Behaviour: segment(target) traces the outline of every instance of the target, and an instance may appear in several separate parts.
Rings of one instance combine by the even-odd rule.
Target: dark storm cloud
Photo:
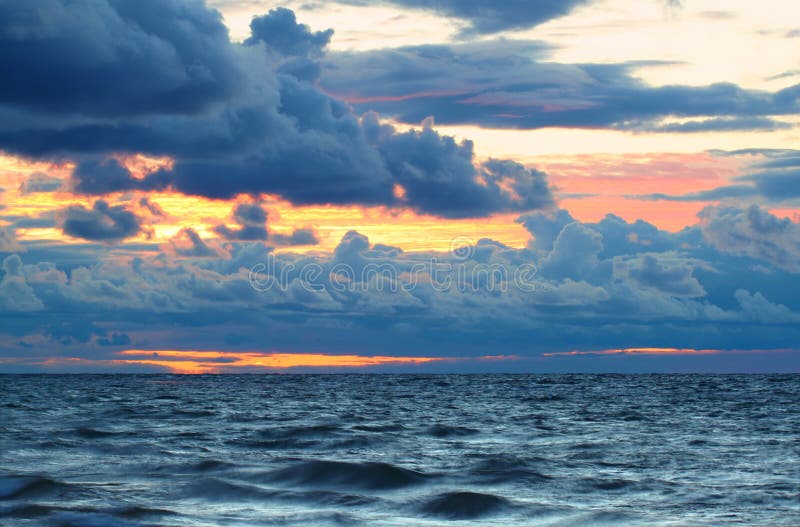
[[[266,240],[268,236],[267,227],[267,212],[258,204],[239,203],[235,208],[233,212],[233,218],[240,228],[232,229],[225,225],[218,225],[214,229],[218,234],[227,239],[236,240]]]
[[[105,242],[116,242],[135,235],[139,233],[141,227],[139,219],[134,213],[121,206],[110,206],[105,200],[97,200],[90,210],[80,205],[69,206],[62,211],[62,220],[61,224],[64,234],[89,240]]]
[[[294,12],[285,8],[276,8],[267,15],[254,17],[250,23],[251,35],[245,42],[246,46],[262,42],[278,53],[285,56],[321,56],[324,48],[328,45],[334,31],[330,29],[324,31],[312,32],[307,25],[297,23]]]
[[[254,17],[250,23],[251,35],[244,43],[247,47],[263,43],[276,61],[276,71],[302,80],[314,82],[318,79],[321,71],[320,60],[333,34],[333,29],[314,32],[306,25],[297,22],[294,12],[285,8],[276,8],[267,15]]]
[[[490,160],[476,167],[474,160],[473,144],[470,140],[458,143],[451,137],[441,135],[427,125],[420,131],[414,130],[398,134],[389,126],[378,127],[376,115],[370,114],[365,119],[371,119],[369,127],[374,130],[376,144],[386,160],[388,168],[395,180],[403,187],[406,200],[417,210],[445,217],[461,217],[490,214],[499,210],[528,210],[550,207],[554,202],[544,174],[509,160]],[[510,182],[510,189],[503,188],[503,182]]]
[[[489,0],[384,0],[384,3],[392,4],[402,7],[427,10],[446,16],[464,20],[470,24],[464,33],[488,34],[511,30],[523,30],[565,15],[578,6],[589,3],[590,0],[507,0],[503,1]],[[365,0],[339,0],[339,2],[366,6]]]
[[[0,77],[4,79],[0,87],[0,102],[41,112],[103,116],[136,115],[156,112],[191,113],[223,100],[235,91],[242,73],[220,16],[199,3],[174,0],[110,0],[94,1],[31,0],[22,2],[3,2],[0,6]]]
[[[156,190],[165,188],[168,183],[168,176],[166,172],[160,170],[152,173],[143,179],[135,179],[128,169],[123,166],[114,158],[92,159],[82,161],[77,164],[71,176],[73,191],[79,193],[93,195],[101,195],[115,192],[135,190]]]
[[[314,245],[318,244],[319,240],[315,231],[310,228],[298,228],[288,235],[277,233],[271,233],[269,237],[270,241],[276,245],[281,246],[291,246]]]
[[[782,128],[788,126],[770,117],[800,113],[800,84],[774,92],[745,89],[730,83],[718,83],[705,86],[650,86],[634,76],[636,68],[659,63],[645,62],[614,64],[566,64],[553,62],[542,56],[542,45],[536,42],[497,40],[465,44],[412,46],[401,48],[330,54],[325,62],[321,83],[327,89],[346,98],[360,111],[374,110],[408,123],[416,123],[431,115],[441,124],[472,124],[489,127],[529,129],[549,127],[603,127],[658,132],[691,132]],[[699,118],[692,122],[676,124],[660,123],[666,117]]]
[[[74,156],[79,161],[71,179],[74,191],[97,196],[117,191],[171,188],[184,193],[226,199],[242,194],[276,193],[297,204],[353,204],[403,206],[422,212],[457,217],[470,217],[549,204],[552,200],[544,176],[497,162],[491,166],[473,167],[472,148],[456,145],[452,138],[429,131],[401,135],[385,127],[376,139],[373,122],[363,123],[345,103],[324,93],[315,83],[322,51],[331,36],[329,31],[313,32],[297,22],[292,11],[280,8],[253,20],[251,37],[242,45],[231,43],[217,13],[206,9],[201,3],[105,0],[72,2],[45,0],[25,6],[4,7],[9,15],[0,18],[7,48],[0,52],[10,80],[4,83],[5,95],[0,97],[0,149],[29,156]],[[174,157],[174,166],[136,179],[109,154],[117,152],[136,152]],[[426,148],[438,158],[430,161],[420,159],[414,148]],[[396,183],[409,187],[403,202],[394,193]],[[489,181],[485,190],[477,180]]]

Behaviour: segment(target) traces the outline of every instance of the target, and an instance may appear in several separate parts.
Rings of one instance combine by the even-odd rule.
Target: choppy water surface
[[[0,376],[0,525],[134,526],[139,525],[376,525],[792,525],[800,524],[800,376],[530,375],[452,376],[355,375],[171,376],[6,376]]]

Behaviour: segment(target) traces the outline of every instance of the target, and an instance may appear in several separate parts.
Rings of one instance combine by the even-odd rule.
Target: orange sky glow
[[[706,153],[690,154],[660,154],[543,156],[527,159],[528,164],[546,172],[557,191],[559,206],[569,211],[576,219],[587,222],[600,221],[610,210],[630,222],[642,219],[666,230],[677,231],[696,222],[696,215],[709,202],[672,202],[637,199],[636,195],[658,192],[676,194],[710,189],[729,182],[742,170],[742,162],[731,158],[718,158]],[[493,239],[514,248],[524,248],[530,238],[529,233],[515,220],[520,214],[512,213],[477,219],[445,219],[416,213],[412,210],[356,206],[296,206],[276,196],[260,196],[269,214],[268,225],[271,232],[289,235],[295,228],[312,228],[318,236],[319,245],[278,249],[304,252],[309,250],[332,251],[347,231],[356,230],[369,237],[372,242],[398,246],[407,251],[447,251],[453,238],[463,236]],[[145,227],[131,242],[154,243],[165,246],[184,229],[190,228],[206,239],[218,239],[213,227],[225,223],[231,224],[234,201],[216,200],[169,191],[147,193],[119,192],[104,196],[107,201],[132,208],[144,221]],[[74,167],[71,163],[35,162],[0,154],[0,185],[7,190],[0,195],[5,215],[32,218],[46,216],[68,205],[90,206],[97,197],[74,194],[69,189],[69,175]],[[139,155],[116,156],[138,178],[157,168],[170,166],[172,160]],[[17,228],[17,237],[23,240],[55,240],[78,243],[83,241],[64,236],[58,226]],[[54,192],[27,193],[22,186],[26,179],[37,171],[62,180],[62,188]],[[773,209],[773,213],[786,217],[798,217],[797,209]],[[145,196],[154,207],[149,208],[139,202]],[[240,197],[236,202],[253,201],[247,197]]]
[[[92,359],[77,357],[52,357],[33,360],[33,364],[46,367],[104,367],[140,365],[156,367],[170,373],[185,374],[201,374],[243,371],[262,372],[284,372],[296,369],[318,369],[329,371],[369,368],[379,366],[413,366],[431,363],[454,363],[466,361],[485,361],[494,362],[520,360],[517,355],[494,355],[468,358],[448,357],[426,357],[363,355],[336,355],[317,353],[243,352],[229,352],[198,350],[131,350],[118,351],[114,355],[121,358],[107,359]],[[17,363],[19,359],[0,359],[0,363]]]

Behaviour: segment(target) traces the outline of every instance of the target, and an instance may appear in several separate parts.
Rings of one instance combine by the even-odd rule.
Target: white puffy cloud
[[[800,225],[787,218],[779,218],[757,205],[753,205],[746,209],[729,206],[709,206],[700,213],[701,222],[700,226],[704,239],[722,253],[747,256],[768,262],[776,267],[794,273],[800,273]]]
[[[17,254],[12,254],[4,259],[2,263],[2,268],[5,274],[0,282],[0,309],[7,311],[35,311],[43,309],[44,306],[26,280],[22,272],[22,262],[20,258]]]

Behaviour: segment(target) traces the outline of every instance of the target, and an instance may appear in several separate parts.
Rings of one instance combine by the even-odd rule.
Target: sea
[[[800,526],[800,375],[413,375],[367,374],[292,375],[0,375],[0,526],[429,526],[452,525],[513,526]]]

